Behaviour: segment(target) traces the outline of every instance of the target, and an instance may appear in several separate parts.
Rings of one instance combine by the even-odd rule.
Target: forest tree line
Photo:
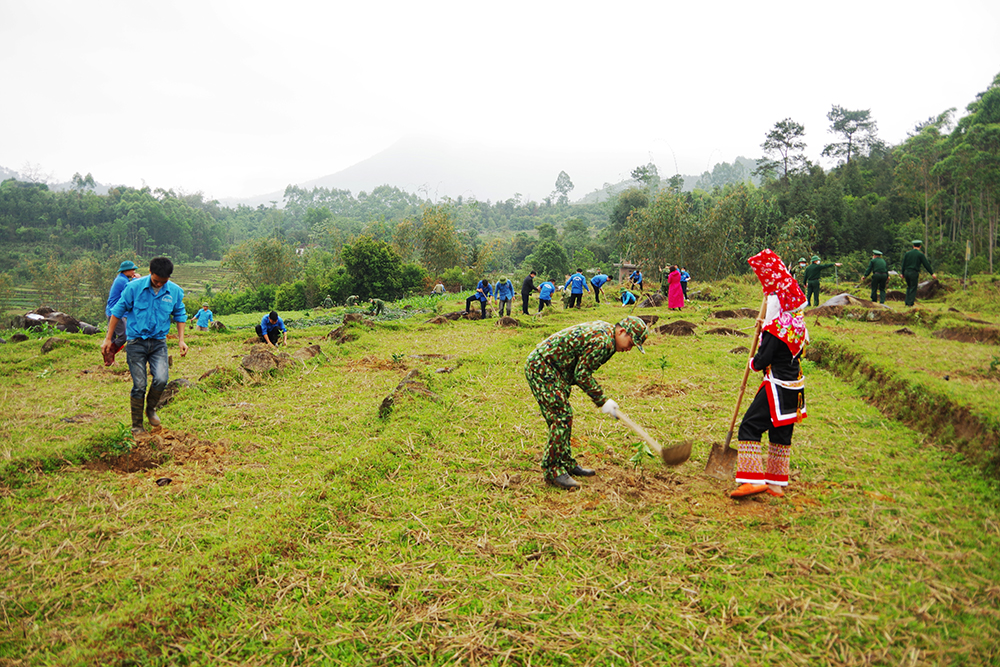
[[[543,277],[559,277],[576,268],[614,274],[614,264],[623,261],[638,263],[650,277],[669,264],[685,265],[696,279],[713,279],[748,271],[745,258],[769,246],[789,262],[816,254],[863,270],[872,249],[881,249],[894,269],[913,238],[923,238],[927,253],[938,272],[963,273],[966,243],[971,243],[970,273],[996,273],[997,216],[1000,211],[1000,75],[957,118],[953,108],[916,125],[904,141],[892,147],[881,140],[871,112],[833,106],[828,115],[830,140],[822,154],[838,163],[829,170],[806,159],[805,127],[787,117],[763,133],[762,155],[752,176],[741,169],[744,180],[683,192],[683,177],[660,178],[655,164],[637,166],[632,185],[601,204],[570,204],[568,194],[573,187],[569,173],[560,172],[552,195],[539,203],[516,196],[497,202],[455,199],[432,202],[388,185],[355,195],[345,190],[288,186],[281,205],[227,208],[202,197],[164,190],[113,188],[103,197],[89,190],[94,178],[75,175],[71,191],[51,192],[45,184],[9,179],[0,184],[0,258],[9,269],[0,279],[0,288],[29,283],[51,267],[90,261],[106,268],[119,255],[138,260],[165,253],[179,262],[221,258],[234,277],[234,284],[219,286],[232,300],[226,308],[249,307],[235,296],[254,293],[254,306],[277,299],[310,308],[329,294],[337,300],[352,294],[393,298],[445,279],[462,288],[474,277],[514,276],[535,268]],[[77,266],[75,276],[96,271]]]

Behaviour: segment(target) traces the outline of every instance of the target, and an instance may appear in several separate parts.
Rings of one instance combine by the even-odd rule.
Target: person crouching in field
[[[800,422],[807,416],[803,380],[799,362],[803,350],[809,339],[802,312],[782,311],[778,296],[768,295],[766,313],[762,328],[759,349],[750,362],[750,370],[764,373],[763,380],[739,427],[738,434],[738,468],[735,481],[741,485],[730,493],[731,497],[737,498],[764,492],[777,497],[782,497],[789,480],[791,440],[795,423]],[[766,466],[763,460],[762,434],[766,431],[769,439]]]
[[[271,311],[269,314],[264,316],[260,324],[255,327],[256,333],[260,342],[265,343],[273,347],[277,347],[280,332],[282,339],[282,344],[287,346],[287,329],[282,319],[275,311]]]
[[[548,445],[541,464],[546,482],[562,489],[572,490],[581,486],[572,476],[594,476],[595,470],[580,467],[572,456],[571,445],[572,411],[569,400],[572,386],[577,385],[587,393],[601,411],[617,418],[617,403],[607,398],[592,374],[618,352],[627,352],[636,346],[641,352],[647,335],[646,323],[637,316],[630,316],[613,325],[603,321],[582,323],[555,333],[537,345],[527,358],[525,376],[549,429]]]

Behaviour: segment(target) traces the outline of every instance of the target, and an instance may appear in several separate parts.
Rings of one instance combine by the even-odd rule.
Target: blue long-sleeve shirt
[[[264,315],[262,319],[261,326],[263,332],[266,337],[271,330],[277,329],[283,332],[287,333],[287,330],[282,319],[279,314],[276,322],[271,322],[268,315]]]
[[[595,288],[600,289],[604,284],[608,282],[609,278],[606,274],[597,274],[591,278],[591,283]]]
[[[564,287],[571,288],[571,294],[582,294],[585,289],[588,293],[590,290],[586,279],[581,273],[575,273],[568,279]]]
[[[496,299],[501,300],[512,300],[514,295],[514,287],[510,280],[497,283],[495,291]]]
[[[106,317],[110,317],[112,313],[112,309],[119,300],[124,289],[132,281],[123,273],[119,273],[114,280],[110,289],[106,305],[105,313]]]
[[[488,281],[482,280],[477,284],[477,290],[483,290],[474,292],[475,298],[482,302],[484,302],[493,295],[492,287]]]
[[[184,291],[173,282],[167,281],[155,294],[152,287],[150,275],[129,282],[121,294],[120,298],[111,311],[111,315],[118,318],[127,317],[126,335],[128,340],[141,339],[165,340],[172,322],[187,322],[187,316],[183,301]]]
[[[551,300],[551,297],[556,288],[554,284],[550,281],[544,281],[540,286],[540,291],[539,296],[540,300],[548,301]]]
[[[196,316],[197,322],[197,326],[202,327],[207,327],[209,323],[214,320],[213,314],[211,310],[199,309]]]

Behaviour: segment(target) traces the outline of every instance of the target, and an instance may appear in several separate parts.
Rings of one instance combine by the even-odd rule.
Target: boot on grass
[[[145,413],[151,426],[161,426],[161,421],[156,412],[156,408],[162,395],[163,391],[150,390],[146,398],[146,408]]]
[[[145,432],[143,421],[143,415],[144,401],[143,397],[131,397],[130,402],[132,427],[131,428],[132,433],[136,434]]]

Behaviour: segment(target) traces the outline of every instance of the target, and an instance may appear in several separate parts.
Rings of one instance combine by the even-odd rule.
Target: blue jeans
[[[163,391],[168,381],[168,353],[166,341],[153,339],[133,339],[128,341],[126,348],[126,359],[133,382],[131,394],[132,398],[145,398],[147,382],[147,362],[152,380],[151,390],[158,391]]]

